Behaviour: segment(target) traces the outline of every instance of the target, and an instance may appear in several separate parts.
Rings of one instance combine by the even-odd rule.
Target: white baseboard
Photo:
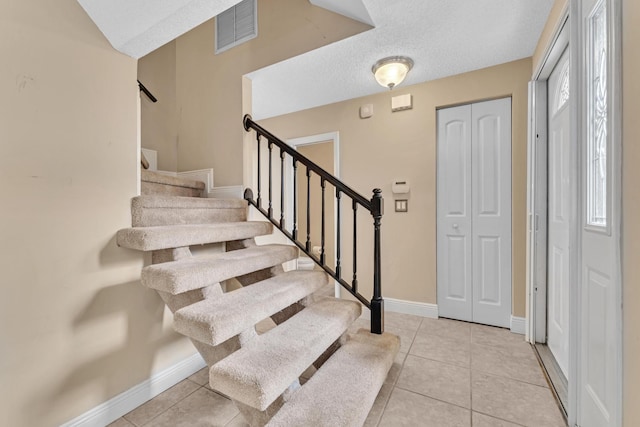
[[[431,318],[438,318],[438,308],[437,304],[433,304],[409,301],[390,298],[384,298],[385,310],[398,313],[408,314]]]
[[[526,319],[522,317],[519,317],[511,316],[510,323],[510,329],[512,333],[514,333],[524,335],[526,331]]]
[[[416,302],[390,298],[384,298],[384,304],[385,312],[390,312],[415,315],[418,316],[432,318],[438,318],[438,306],[435,304]],[[362,313],[361,317],[365,319],[370,319],[370,312],[368,309],[364,309]]]
[[[206,363],[198,353],[154,375],[150,378],[126,391],[114,397],[66,423],[60,427],[85,427],[106,426],[164,391],[205,367]]]
[[[244,190],[242,185],[235,186],[229,186],[215,187],[210,189],[208,193],[207,197],[211,198],[230,199],[243,199],[243,194]]]

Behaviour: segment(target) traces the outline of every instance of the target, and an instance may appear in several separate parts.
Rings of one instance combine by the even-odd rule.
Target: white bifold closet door
[[[437,295],[439,316],[504,327],[510,327],[511,306],[511,98],[506,98],[438,110],[437,117]]]

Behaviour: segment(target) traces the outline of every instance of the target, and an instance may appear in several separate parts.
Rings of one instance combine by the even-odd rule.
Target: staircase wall
[[[150,377],[155,373],[195,353],[192,344],[171,331],[171,325],[163,321],[164,305],[154,291],[145,290],[138,282],[143,255],[115,247],[115,231],[131,225],[130,200],[138,191],[137,101],[136,61],[114,50],[75,0],[50,1],[46,0],[7,0],[0,4],[0,193],[2,197],[0,213],[0,260],[2,293],[0,307],[0,426],[35,427],[60,425]]]
[[[138,61],[138,78],[157,98],[159,102],[153,103],[146,95],[141,96],[141,141],[142,147],[158,151],[158,170],[177,172],[178,128],[178,115],[176,95],[176,41],[171,41],[161,48],[145,56]]]
[[[311,5],[308,1],[290,0],[258,0],[258,37],[218,55],[214,55],[214,20],[209,21],[176,39],[176,88],[179,117],[178,171],[214,167],[216,186],[242,185],[243,151],[242,147],[243,131],[241,126],[242,112],[242,75],[359,33],[370,28],[369,26],[321,8]]]

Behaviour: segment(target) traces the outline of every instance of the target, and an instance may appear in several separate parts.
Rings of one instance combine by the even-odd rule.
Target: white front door
[[[570,121],[569,94],[569,53],[567,49],[561,57],[548,80],[548,123],[549,129],[548,152],[548,231],[547,270],[548,274],[547,331],[547,343],[564,375],[568,378],[569,322],[569,295],[571,204],[573,198],[571,194],[571,178],[573,174],[571,168],[571,141],[569,137]]]
[[[619,82],[619,63],[614,54],[617,48],[620,10],[614,11],[621,3],[611,0],[584,0],[581,12],[584,61],[581,90],[585,95],[581,113],[583,118],[578,141],[580,148],[581,189],[583,206],[580,224],[581,257],[579,290],[580,302],[578,424],[583,427],[605,427],[621,425],[620,415],[621,375],[621,331],[620,214],[620,147],[618,114],[619,88],[613,84]]]
[[[511,305],[511,98],[507,98],[463,106],[438,110],[438,150],[437,239],[438,249],[437,272],[437,287],[439,312],[441,316],[505,327],[510,327]]]

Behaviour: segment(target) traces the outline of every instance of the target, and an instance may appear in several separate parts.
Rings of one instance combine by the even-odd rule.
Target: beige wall
[[[179,118],[178,170],[182,171],[210,167],[214,168],[216,186],[238,185],[243,183],[242,164],[243,142],[242,115],[242,76],[247,73],[358,33],[370,28],[364,24],[312,5],[308,1],[292,0],[259,0],[258,5],[258,37],[246,43],[218,55],[214,55],[214,20],[209,21],[182,36],[176,40],[177,94]]]
[[[164,368],[194,353],[193,347],[170,330],[163,318],[163,304],[153,292],[146,291],[138,282],[143,259],[140,254],[115,247],[115,231],[130,225],[130,198],[136,194],[138,157],[136,61],[115,51],[75,1],[9,0],[0,5],[0,193],[2,197],[0,213],[0,264],[2,293],[0,308],[0,426],[31,427],[60,425],[148,378],[150,373]]]
[[[284,139],[336,131],[340,132],[341,175],[344,181],[365,196],[370,198],[373,187],[380,187],[386,200],[386,208],[383,220],[383,290],[386,297],[436,304],[436,108],[451,105],[512,95],[513,103],[513,314],[524,317],[525,307],[526,146],[527,140],[527,84],[531,71],[531,59],[519,61],[426,83],[398,88],[393,91],[351,100],[264,120],[260,124]],[[405,176],[411,183],[408,213],[395,213],[393,207],[393,199],[390,188],[392,179]],[[412,93],[414,106],[412,110],[394,113],[390,111],[390,97],[406,93]],[[361,104],[373,103],[375,115],[369,119],[359,119],[358,110]],[[371,257],[363,257],[359,261],[361,271],[371,271]],[[363,218],[364,223],[370,224],[370,219]],[[363,240],[369,239],[368,234],[362,236]],[[368,286],[362,281],[363,291]]]
[[[141,94],[141,147],[158,151],[158,170],[177,171],[177,160],[178,140],[176,92],[176,43],[173,41],[142,58],[138,62],[138,78],[158,100],[155,104],[145,95]]]
[[[623,0],[623,53],[623,211],[623,228],[622,232],[623,268],[623,370],[624,385],[623,418],[625,427],[634,427],[640,425],[640,254],[640,168],[640,144],[637,139],[640,134],[640,86],[638,79],[640,75],[640,57],[637,52],[640,45],[640,3],[636,0]]]
[[[570,0],[555,0],[544,28],[542,32],[532,58],[534,72],[540,67],[544,58],[545,51],[547,47],[551,42],[555,32],[564,17]]]

